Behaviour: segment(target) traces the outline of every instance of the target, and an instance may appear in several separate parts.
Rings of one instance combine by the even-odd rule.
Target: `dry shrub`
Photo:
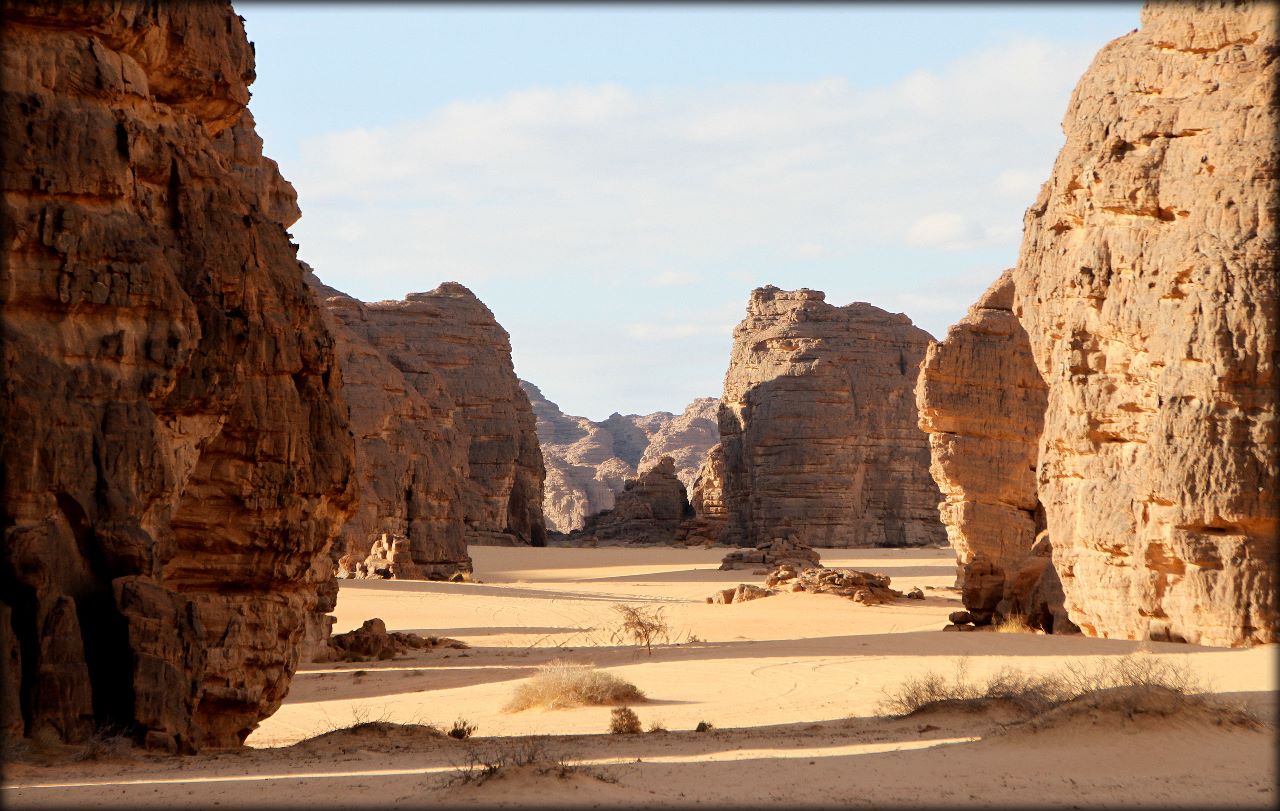
[[[537,776],[553,776],[563,780],[579,774],[592,777],[603,782],[618,783],[617,779],[611,772],[596,769],[578,764],[562,755],[550,753],[542,741],[535,739],[519,739],[499,743],[485,751],[472,750],[468,754],[468,762],[455,767],[453,773],[443,781],[446,786],[471,784],[480,785],[491,779],[503,777],[510,769],[525,769]]]
[[[1038,633],[1037,629],[1032,628],[1027,622],[1025,617],[1020,614],[1012,614],[1002,618],[995,626],[995,631],[999,633]]]
[[[591,705],[622,705],[645,700],[645,694],[632,684],[589,665],[577,664],[562,660],[555,660],[539,667],[535,675],[517,686],[514,695],[504,709],[508,712],[516,712],[535,707],[547,709],[560,709]]]
[[[446,734],[455,739],[462,740],[469,738],[476,731],[477,726],[469,723],[459,717],[453,724]]]
[[[116,729],[105,728],[94,731],[80,746],[70,759],[74,762],[125,759],[132,759],[137,756],[138,749],[133,739]]]
[[[663,616],[662,606],[648,608],[623,604],[615,604],[610,608],[619,616],[618,625],[611,631],[611,641],[628,640],[637,645],[643,645],[651,657],[653,643],[669,641],[671,629]]]
[[[635,712],[626,706],[612,709],[609,733],[614,734],[636,734],[642,732],[642,726],[639,718]]]
[[[893,691],[887,691],[879,709],[884,714],[903,718],[918,713],[948,709],[981,712],[1000,706],[1011,708],[1037,728],[1088,712],[1119,714],[1131,719],[1138,715],[1161,717],[1188,713],[1210,718],[1217,723],[1255,728],[1261,725],[1257,718],[1241,704],[1229,704],[1204,694],[1204,688],[1186,665],[1140,653],[1107,659],[1092,666],[1074,661],[1058,672],[1043,674],[1003,668],[982,683],[968,679],[965,659],[958,662],[956,675],[949,680],[933,671],[906,681]]]

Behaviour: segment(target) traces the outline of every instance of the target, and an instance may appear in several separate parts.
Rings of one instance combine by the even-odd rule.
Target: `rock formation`
[[[304,627],[317,601],[316,573],[352,503],[353,448],[331,338],[307,289],[286,228],[299,217],[293,191],[262,152],[247,105],[254,57],[238,16],[224,3],[8,3],[0,13],[0,84],[4,262],[0,327],[6,374],[0,405],[3,529],[0,652],[20,666],[17,692],[22,719],[6,714],[6,727],[74,742],[100,727],[122,728],[150,745],[171,750],[236,745],[282,702],[298,660]]]
[[[446,566],[457,565],[460,571],[465,549],[455,544],[453,529],[444,526],[456,521],[449,480],[458,480],[463,543],[536,544],[546,543],[542,509],[544,466],[529,400],[515,376],[508,333],[497,322],[491,311],[467,287],[449,281],[426,293],[412,293],[403,300],[360,304],[348,298],[345,303],[326,293],[326,302],[335,316],[368,345],[364,357],[370,360],[370,373],[377,380],[393,369],[400,377],[384,384],[383,395],[397,400],[401,378],[429,407],[413,417],[414,430],[425,435],[428,446],[461,442],[461,453],[447,447],[435,447],[433,459],[415,473],[422,503],[409,509],[423,521],[425,540],[421,546],[410,536],[414,562],[420,561],[419,549]],[[365,550],[378,532],[363,534]],[[366,357],[371,353],[386,361],[387,366]]]
[[[323,284],[311,273],[307,281],[323,306],[328,325],[335,336],[344,377],[344,393],[349,404],[351,428],[356,437],[356,467],[360,493],[360,508],[345,526],[332,554],[343,575],[385,576],[412,579],[447,579],[473,570],[464,537],[462,494],[469,474],[468,453],[470,439],[458,426],[456,407],[441,376],[427,364],[419,364],[411,384],[398,366],[374,346],[380,329],[365,304]]]
[[[1036,490],[1036,465],[1047,391],[1035,365],[1026,333],[1013,313],[1013,271],[1006,271],[940,342],[929,345],[917,383],[916,394],[920,428],[928,433],[932,457],[931,473],[946,499],[939,506],[948,537],[958,557],[958,580],[969,613],[988,620],[1020,615],[1033,627],[1060,632],[1073,630],[1061,604],[1030,599],[1045,590],[1038,587],[1040,578],[1057,579],[1047,557],[1030,554],[1038,535],[1045,525]],[[1033,578],[1026,567],[1039,569]]]
[[[701,470],[693,501],[704,521],[715,511],[725,511],[724,540],[751,547],[790,527],[808,545],[848,547],[920,545],[945,542],[936,507],[941,495],[929,474],[928,441],[918,428],[913,385],[930,336],[901,314],[891,314],[860,301],[840,308],[826,303],[818,290],[783,291],[771,286],[752,291],[746,318],[737,327],[719,412],[720,448]]]
[[[684,485],[676,475],[674,458],[666,455],[635,478],[626,481],[612,508],[587,517],[583,529],[569,533],[568,542],[573,543],[589,539],[591,546],[600,542],[638,544],[672,544],[682,521],[693,516]]]
[[[1218,646],[1277,641],[1276,555],[1278,494],[1277,455],[1277,208],[1280,168],[1277,158],[1277,8],[1272,4],[1149,3],[1142,12],[1142,28],[1105,46],[1075,89],[1064,120],[1065,142],[1049,180],[1026,215],[1014,304],[1048,391],[1037,486],[1069,615],[1088,635],[1183,640]]]
[[[822,568],[819,552],[800,542],[793,533],[787,533],[787,537],[778,537],[758,545],[752,549],[737,549],[726,554],[719,566],[719,570],[751,569],[763,574],[776,567],[799,567]]]
[[[705,453],[719,440],[716,419],[717,399],[700,397],[688,405],[680,416],[661,411],[646,415],[623,415],[615,413],[601,423],[563,413],[556,404],[546,399],[536,385],[521,380],[537,419],[537,428],[547,472],[545,489],[544,512],[549,530],[565,533],[582,528],[590,515],[613,509],[616,495],[623,491],[626,481],[635,478],[641,470],[653,468],[663,456],[672,457],[676,475],[686,488],[691,485]]]

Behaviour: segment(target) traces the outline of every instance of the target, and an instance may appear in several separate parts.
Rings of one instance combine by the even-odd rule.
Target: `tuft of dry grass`
[[[617,707],[612,711],[609,732],[613,734],[637,734],[642,732],[642,726],[639,718],[635,712],[628,707]]]
[[[536,674],[516,687],[513,697],[503,709],[508,712],[516,712],[535,707],[547,709],[559,709],[593,705],[622,705],[645,700],[645,694],[634,685],[590,665],[578,664],[562,660],[555,660],[539,667]]]
[[[996,625],[994,630],[998,633],[1040,633],[1037,629],[1031,627],[1027,622],[1025,617],[1020,614],[1013,614],[1003,617]]]
[[[1228,704],[1205,694],[1205,689],[1186,665],[1146,654],[1141,653],[1107,659],[1092,666],[1073,661],[1060,671],[1049,673],[1033,673],[1005,667],[981,683],[968,678],[966,661],[962,659],[950,680],[933,671],[908,680],[886,694],[879,707],[881,714],[899,717],[946,709],[980,713],[998,706],[1010,708],[1034,727],[1042,727],[1080,714],[1102,712],[1132,719],[1139,715],[1161,717],[1183,714],[1198,714],[1220,724],[1256,728],[1262,724],[1243,704]]]

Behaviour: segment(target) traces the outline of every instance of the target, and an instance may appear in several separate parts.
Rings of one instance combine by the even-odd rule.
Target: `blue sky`
[[[475,290],[511,334],[516,371],[569,413],[600,419],[612,412],[678,411],[695,396],[719,396],[734,326],[752,288],[764,284],[821,289],[834,305],[860,300],[901,313],[939,338],[1017,254],[1022,214],[1047,176],[1062,140],[1060,124],[1072,87],[1099,47],[1138,26],[1139,3],[942,5],[550,5],[324,4],[239,2],[236,6],[256,47],[258,75],[250,105],[266,148],[298,190],[303,217],[292,229],[304,258],[326,282],[365,300],[395,298],[454,279]]]

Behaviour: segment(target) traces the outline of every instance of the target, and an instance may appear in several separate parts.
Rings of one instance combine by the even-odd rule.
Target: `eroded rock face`
[[[1030,625],[1060,632],[1071,628],[1060,604],[1031,603],[1041,576],[1055,577],[1043,571],[1047,558],[1028,559],[1045,522],[1036,491],[1036,467],[1047,389],[1033,360],[1027,335],[1012,311],[1014,289],[1011,269],[1003,274],[969,310],[965,318],[950,328],[945,340],[929,345],[917,383],[916,394],[920,428],[928,433],[932,457],[931,474],[945,497],[938,510],[958,559],[958,580],[969,612],[997,619],[1016,614],[1025,617]],[[1026,570],[1041,561],[1035,578]]]
[[[688,405],[680,416],[661,411],[646,415],[613,415],[601,422],[564,414],[556,404],[546,399],[536,385],[521,380],[537,419],[537,429],[547,470],[544,509],[548,528],[565,534],[583,528],[589,516],[613,508],[617,494],[621,493],[628,480],[657,465],[663,457],[672,457],[676,477],[687,487],[692,484],[706,451],[719,440],[716,419],[717,399],[700,397]]]
[[[667,455],[635,478],[626,480],[622,491],[617,494],[614,505],[611,509],[588,516],[582,529],[569,533],[568,542],[575,543],[589,538],[593,545],[603,542],[638,544],[672,544],[682,521],[693,516],[684,485],[677,476],[674,459]]]
[[[810,290],[786,291],[771,286],[752,291],[746,318],[737,326],[719,414],[719,458],[708,458],[693,500],[703,508],[725,510],[724,540],[749,547],[793,530],[806,545],[839,547],[908,546],[945,542],[945,532],[937,516],[938,490],[930,476],[928,442],[918,428],[913,385],[930,336],[905,317],[858,302],[840,308],[826,303],[822,292]]]
[[[430,292],[409,294],[404,300],[367,303],[361,306],[361,328],[368,345],[402,374],[404,380],[433,406],[433,414],[445,414],[445,397],[452,405],[452,428],[440,427],[437,432],[457,431],[465,445],[466,474],[461,483],[461,514],[464,543],[544,544],[543,493],[544,467],[531,406],[514,373],[509,337],[490,311],[467,287],[448,281]],[[442,517],[449,509],[444,498],[431,509]],[[457,460],[442,449],[442,463],[448,455],[450,469],[456,469]]]
[[[297,664],[304,627],[318,600],[315,561],[323,559],[352,502],[353,451],[332,341],[306,288],[286,228],[299,217],[293,191],[262,152],[246,105],[254,60],[239,19],[226,3],[122,4],[6,4],[0,29],[0,96],[4,255],[0,329],[6,372],[0,411],[4,527],[0,574],[19,670],[24,732],[75,741],[99,725],[125,728],[152,746],[182,750],[238,744],[280,704]]]
[[[1151,3],[1142,12],[1142,28],[1105,46],[1078,84],[1063,122],[1067,141],[1027,218],[1015,280],[1015,306],[1048,389],[1038,487],[1069,614],[1087,634],[1110,637],[1172,639],[1218,645],[1276,641],[1277,431],[1277,208],[1276,7],[1272,4]]]
[[[469,436],[463,432],[456,418],[458,411],[441,375],[426,364],[418,365],[412,381],[373,344],[379,328],[365,304],[322,283],[310,273],[307,281],[323,306],[328,325],[335,336],[344,377],[344,394],[349,404],[351,428],[356,437],[356,465],[361,499],[358,511],[346,524],[331,554],[335,561],[356,560],[346,573],[412,579],[446,579],[473,571],[464,536],[463,495],[469,473]],[[385,568],[366,559],[385,560]]]

